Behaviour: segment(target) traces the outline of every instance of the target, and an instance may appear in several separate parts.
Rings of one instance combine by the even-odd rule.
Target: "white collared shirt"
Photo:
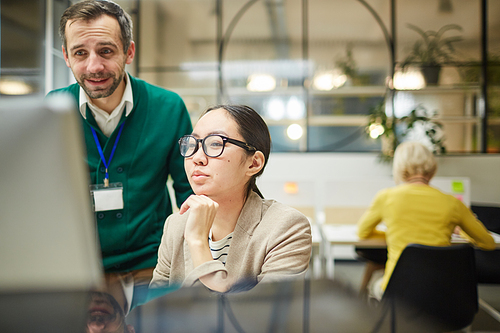
[[[129,115],[133,108],[133,99],[132,88],[127,75],[125,75],[125,89],[120,104],[109,114],[103,110],[94,105],[90,100],[83,89],[80,86],[79,107],[80,111],[83,117],[86,119],[86,106],[88,105],[95,119],[97,124],[103,133],[108,137],[110,136],[118,124],[122,116],[124,108],[125,110],[125,116]]]
[[[121,284],[125,298],[126,302],[124,312],[124,313],[126,317],[129,313],[131,308],[133,298],[134,286],[134,278],[132,274],[129,274],[125,275],[119,275],[119,280]]]

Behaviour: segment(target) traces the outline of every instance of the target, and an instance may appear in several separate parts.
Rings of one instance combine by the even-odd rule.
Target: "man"
[[[168,176],[172,176],[176,199],[179,205],[192,193],[184,171],[182,156],[178,152],[177,142],[181,136],[191,133],[192,127],[189,115],[182,100],[177,94],[149,84],[126,73],[124,65],[132,63],[135,53],[135,45],[132,39],[132,22],[130,16],[118,5],[110,1],[98,0],[88,0],[71,5],[62,16],[59,30],[62,40],[62,50],[67,66],[71,68],[77,83],[50,93],[69,93],[74,96],[81,114],[90,176],[91,186],[105,273],[132,272],[136,283],[148,284],[157,261],[157,250],[160,242],[165,219],[172,212],[170,199],[166,185]]]

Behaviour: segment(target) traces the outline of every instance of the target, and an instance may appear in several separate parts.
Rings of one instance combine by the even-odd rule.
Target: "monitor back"
[[[98,240],[88,192],[88,173],[84,158],[84,145],[78,116],[74,102],[69,96],[60,95],[45,99],[33,97],[7,97],[0,100],[0,268],[0,293],[87,290],[101,283],[102,277]]]

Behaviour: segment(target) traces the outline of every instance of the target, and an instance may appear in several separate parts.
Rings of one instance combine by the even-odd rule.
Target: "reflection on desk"
[[[140,325],[136,325],[136,330],[142,333],[157,332],[319,332],[340,332],[345,333],[372,332],[380,316],[379,308],[370,306],[358,297],[358,292],[337,281],[300,279],[277,282],[261,282],[249,291],[223,294],[212,292],[202,286],[183,288],[142,305],[139,309],[142,317]],[[386,319],[379,332],[389,332],[390,319]],[[419,332],[429,331],[419,327]]]

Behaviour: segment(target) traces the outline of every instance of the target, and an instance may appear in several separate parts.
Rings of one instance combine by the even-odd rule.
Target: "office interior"
[[[310,218],[312,225],[335,224],[355,225],[378,189],[393,185],[390,161],[394,134],[402,140],[418,140],[436,150],[438,163],[436,178],[443,190],[455,195],[468,204],[490,229],[499,231],[500,211],[500,0],[118,0],[119,4],[131,15],[134,23],[135,59],[126,69],[130,74],[177,93],[183,98],[194,124],[207,107],[225,103],[249,105],[260,113],[270,128],[273,144],[269,163],[258,183],[264,195],[295,207]],[[0,0],[0,107],[15,98],[24,98],[32,104],[50,91],[76,82],[64,61],[58,31],[59,18],[73,0]],[[85,286],[98,279],[99,271],[74,270],[71,274],[61,269],[67,262],[62,256],[36,284],[30,279],[15,277],[19,265],[10,264],[11,272],[1,276],[30,291],[59,286],[66,290],[75,286]],[[456,38],[450,49],[445,48],[449,57],[440,59],[440,72],[436,81],[426,78],[420,62],[415,60],[404,67],[406,58],[421,37],[417,30],[442,32],[442,38]],[[356,290],[365,264],[357,260],[351,246],[337,247],[335,277]],[[148,318],[159,315],[153,308],[138,308],[128,316],[138,332],[149,332]],[[500,311],[500,285],[479,285],[479,293],[496,311]],[[473,331],[500,331],[500,325],[481,309],[472,326]],[[327,278],[327,264],[321,256],[319,266],[311,262],[310,277]],[[412,112],[426,119],[409,130],[405,120]],[[6,246],[0,255],[4,263],[12,262],[15,255]],[[95,266],[94,255],[88,261],[84,258],[77,264]],[[92,233],[92,225],[85,228],[87,246]],[[36,174],[29,185],[34,187],[43,174]],[[27,254],[22,252],[16,260],[24,261]],[[10,194],[0,190],[4,199]],[[72,246],[76,240],[61,245]],[[322,297],[325,308],[330,303]],[[19,271],[27,275],[27,267]]]

